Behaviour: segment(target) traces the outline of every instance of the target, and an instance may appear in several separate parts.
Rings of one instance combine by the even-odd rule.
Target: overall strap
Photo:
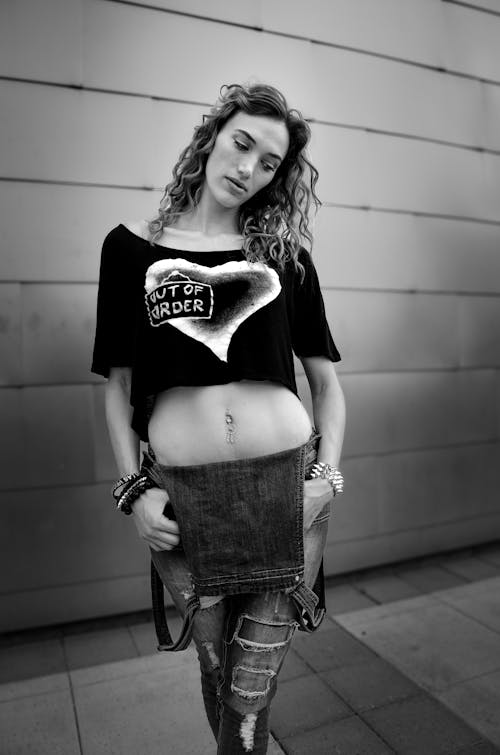
[[[317,629],[321,623],[325,615],[325,607],[318,605],[318,597],[302,580],[289,594],[295,603],[297,608],[299,625],[300,630],[311,633]]]
[[[151,562],[151,585],[153,614],[156,632],[158,640],[158,651],[178,651],[185,650],[191,642],[194,616],[200,605],[197,596],[193,595],[187,600],[183,622],[180,635],[174,642],[169,630],[166,617],[164,601],[164,586],[160,576],[152,560]]]

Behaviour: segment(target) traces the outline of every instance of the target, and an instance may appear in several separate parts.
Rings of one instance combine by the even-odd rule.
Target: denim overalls
[[[170,551],[152,552],[152,585],[153,609],[160,650],[182,650],[190,643],[194,613],[200,608],[199,596],[286,591],[296,604],[298,628],[311,632],[318,627],[324,616],[324,591],[322,563],[312,590],[304,580],[303,483],[315,459],[320,436],[314,431],[309,440],[299,447],[259,457],[188,466],[165,466],[157,462],[151,449],[144,455],[142,470],[170,495],[164,514],[178,523],[181,544]],[[175,642],[171,638],[165,619],[163,595],[163,582],[157,571],[189,577],[190,587],[181,634]],[[328,519],[329,508],[329,503],[316,519],[315,524]]]

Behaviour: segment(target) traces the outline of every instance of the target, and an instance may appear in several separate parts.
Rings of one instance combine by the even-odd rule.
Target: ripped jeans
[[[201,604],[193,618],[193,636],[200,664],[202,693],[207,717],[218,745],[217,755],[237,755],[242,752],[260,755],[267,752],[270,704],[276,692],[278,675],[295,632],[299,626],[297,605],[290,596],[291,588],[274,591],[254,592],[200,598]],[[182,547],[169,551],[151,552],[152,559],[179,612],[185,616],[187,606],[193,597],[193,582]],[[308,530],[303,532],[304,562],[304,583],[311,588],[314,584],[320,568],[327,535],[330,506],[328,502]],[[315,449],[306,458],[305,478],[315,459]],[[276,531],[275,536],[280,537],[280,532]]]

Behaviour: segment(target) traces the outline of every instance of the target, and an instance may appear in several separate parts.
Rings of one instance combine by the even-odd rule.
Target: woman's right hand
[[[140,536],[156,551],[169,550],[179,544],[179,529],[177,523],[163,515],[163,510],[169,498],[167,492],[160,488],[152,488],[145,491],[133,504],[133,518]]]

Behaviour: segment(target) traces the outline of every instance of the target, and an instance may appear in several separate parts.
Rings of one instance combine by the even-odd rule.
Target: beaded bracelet
[[[132,515],[132,504],[147,490],[158,486],[151,478],[146,475],[138,473],[133,473],[122,478],[117,482],[113,488],[112,494],[116,502],[116,509],[127,515]],[[121,492],[117,493],[118,489]]]
[[[310,478],[322,478],[328,481],[332,488],[334,496],[341,494],[343,491],[344,479],[339,469],[323,462],[315,462],[310,473]]]
[[[140,472],[135,472],[130,474],[125,475],[118,480],[113,486],[111,491],[114,499],[118,500],[120,496],[123,491],[117,492],[118,491],[132,481],[137,480],[140,476]]]

